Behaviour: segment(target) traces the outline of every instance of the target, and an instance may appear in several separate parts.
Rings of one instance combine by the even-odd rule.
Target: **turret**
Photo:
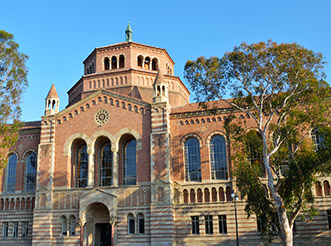
[[[52,84],[51,88],[45,100],[45,116],[55,115],[55,114],[59,112],[59,100],[60,102],[58,95],[56,91],[55,86],[56,85]]]
[[[132,42],[132,30],[129,22],[128,25],[125,31],[126,35],[126,42]]]
[[[160,70],[158,70],[158,73],[155,80],[153,87],[153,103],[168,102],[168,84],[167,84],[165,79]]]

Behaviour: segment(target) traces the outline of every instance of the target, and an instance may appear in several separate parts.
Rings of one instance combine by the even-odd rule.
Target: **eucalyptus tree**
[[[313,198],[311,188],[318,174],[322,172],[330,172],[330,130],[330,89],[325,80],[324,66],[325,62],[323,55],[307,49],[295,43],[291,44],[278,44],[270,40],[266,43],[262,42],[250,45],[243,43],[232,51],[225,53],[223,57],[200,57],[193,61],[186,61],[184,76],[193,90],[197,101],[201,102],[219,100],[226,102],[232,109],[234,116],[228,118],[224,125],[233,141],[232,146],[236,151],[232,154],[236,185],[246,199],[246,210],[248,215],[255,213],[263,226],[262,232],[277,231],[284,245],[293,245],[293,239],[292,232],[295,220],[300,212],[308,212],[312,215],[314,210],[311,205]],[[311,130],[316,127],[320,129],[318,138],[323,142],[318,151],[309,143]],[[237,111],[247,117],[256,130],[255,134],[247,134],[243,129],[247,127],[248,119],[244,120],[235,117]],[[260,161],[252,162],[252,155],[260,155]],[[265,180],[268,186],[262,186]]]

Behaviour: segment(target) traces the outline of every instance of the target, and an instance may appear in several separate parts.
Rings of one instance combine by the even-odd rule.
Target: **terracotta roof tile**
[[[207,108],[206,108],[201,105],[200,107],[199,103],[192,103],[184,105],[184,106],[172,108],[171,113],[172,114],[176,114],[194,112],[199,112],[208,110],[213,109],[224,109],[233,108],[229,104],[223,101],[212,101],[210,102],[206,102],[205,104]]]

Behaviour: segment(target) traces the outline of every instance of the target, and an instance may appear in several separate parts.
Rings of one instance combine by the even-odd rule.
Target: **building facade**
[[[15,147],[9,151],[9,160],[6,168],[2,170],[0,186],[0,244],[29,245],[210,245],[236,245],[235,208],[231,193],[236,190],[231,175],[231,147],[222,123],[231,112],[228,105],[220,102],[212,102],[218,109],[216,113],[200,108],[198,104],[189,102],[190,93],[178,76],[174,75],[174,62],[165,49],[132,42],[132,31],[128,25],[125,42],[94,49],[84,62],[84,75],[68,92],[69,102],[65,110],[59,111],[60,100],[53,84],[45,100],[45,112],[40,121],[25,123]],[[312,220],[297,219],[294,241],[297,245],[310,244],[313,239],[316,245],[331,245],[331,216],[330,177],[322,177],[315,187],[316,205],[321,213]],[[252,216],[248,219],[244,209],[245,201],[237,200],[237,211],[240,245],[256,245],[261,244],[256,218]]]

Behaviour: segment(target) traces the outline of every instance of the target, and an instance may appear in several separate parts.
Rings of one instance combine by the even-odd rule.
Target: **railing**
[[[10,194],[1,194],[0,197],[0,211],[9,210],[33,210],[35,206],[35,194],[33,193],[19,194],[14,193]]]

